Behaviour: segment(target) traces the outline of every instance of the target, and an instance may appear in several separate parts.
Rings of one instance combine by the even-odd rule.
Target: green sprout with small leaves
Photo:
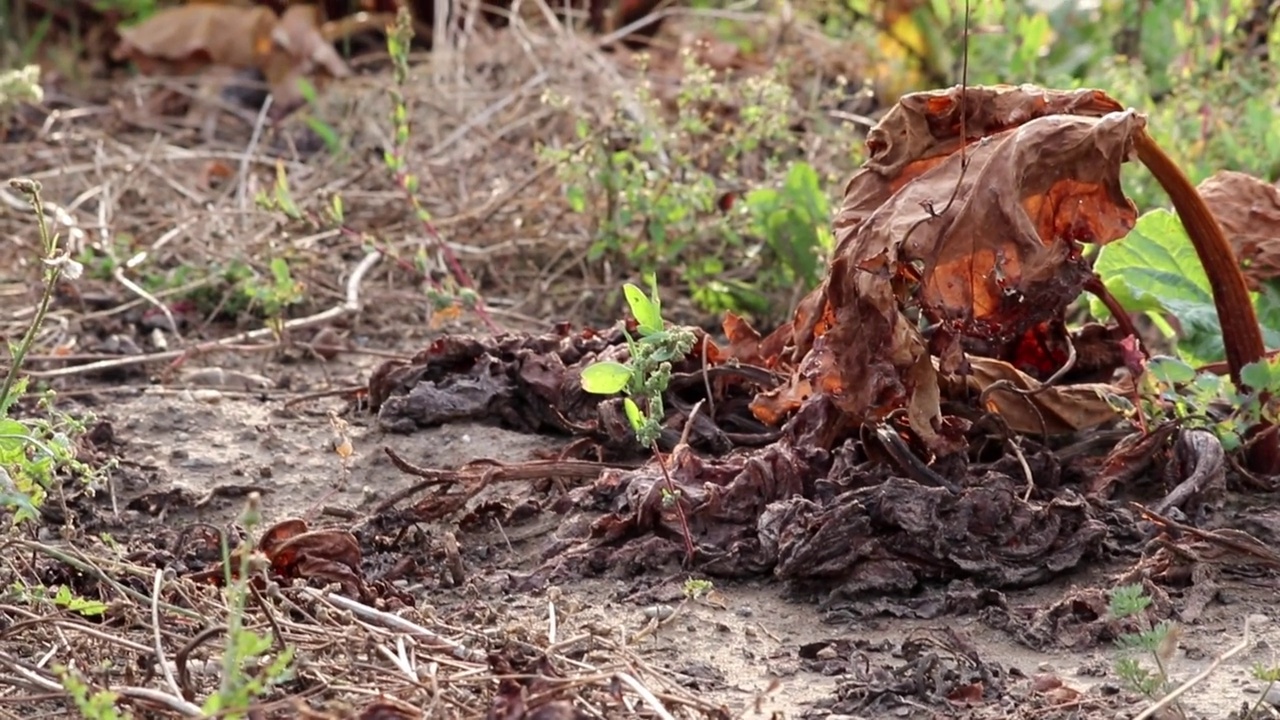
[[[222,562],[229,609],[226,625],[226,646],[222,658],[222,673],[218,689],[205,700],[202,707],[204,712],[238,720],[247,717],[252,706],[271,688],[293,677],[293,647],[283,647],[270,662],[265,662],[265,657],[275,644],[272,634],[258,634],[247,626],[247,605],[252,592],[250,585],[253,572],[251,553],[233,553],[224,534],[221,541]],[[262,518],[259,495],[252,493],[240,517],[240,523],[250,534],[261,524]]]
[[[75,418],[54,408],[54,395],[50,390],[39,396],[38,409],[45,412],[45,416],[20,419],[12,416],[17,403],[27,395],[28,379],[20,375],[25,358],[33,346],[46,317],[58,282],[63,278],[74,280],[83,274],[83,265],[71,258],[59,242],[59,236],[50,232],[40,193],[40,184],[34,180],[14,179],[9,185],[26,196],[35,215],[37,233],[41,243],[42,293],[31,322],[21,339],[9,345],[10,364],[0,387],[0,506],[13,511],[13,522],[18,523],[38,518],[40,508],[49,493],[66,474],[80,479],[91,492],[114,465],[108,464],[96,470],[77,458],[76,439],[86,431],[86,418]]]
[[[709,594],[714,588],[714,582],[704,579],[697,579],[690,577],[685,582],[682,589],[685,597],[691,600],[696,600]]]
[[[661,314],[661,306],[655,280],[650,277],[651,294],[647,295],[636,285],[628,283],[622,289],[637,324],[638,339],[623,329],[630,353],[630,362],[625,364],[614,361],[601,361],[588,366],[582,373],[582,386],[587,392],[606,395],[624,392],[623,408],[640,444],[647,447],[655,443],[662,431],[661,422],[664,416],[663,394],[668,387],[672,370],[672,361],[683,358],[691,352],[696,342],[694,333],[685,328],[668,328]]]
[[[1177,624],[1170,621],[1163,621],[1155,625],[1148,623],[1143,614],[1152,601],[1139,583],[1114,588],[1108,610],[1114,620],[1135,617],[1142,628],[1139,632],[1122,634],[1116,641],[1123,655],[1115,663],[1116,674],[1134,690],[1155,702],[1173,689],[1168,669],[1182,631]],[[1153,659],[1154,670],[1148,668],[1139,658],[1143,654]],[[1175,703],[1171,707],[1181,717],[1186,718],[1184,710]]]
[[[623,407],[639,444],[651,448],[662,470],[666,485],[661,489],[663,507],[676,509],[684,536],[687,560],[691,560],[696,552],[678,490],[672,480],[657,444],[665,414],[663,395],[669,385],[673,362],[688,356],[698,340],[689,328],[668,326],[661,314],[661,304],[655,277],[651,276],[647,279],[651,289],[648,296],[635,284],[625,284],[623,291],[637,326],[637,339],[623,326],[630,355],[629,362],[599,361],[589,365],[582,371],[581,382],[584,390],[593,394],[609,395],[624,392]]]

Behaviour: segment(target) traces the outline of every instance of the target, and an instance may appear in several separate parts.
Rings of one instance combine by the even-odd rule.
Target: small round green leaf
[[[591,393],[608,395],[619,392],[625,388],[632,376],[631,368],[623,364],[611,361],[601,361],[590,365],[583,370],[581,376],[581,383],[584,390]]]

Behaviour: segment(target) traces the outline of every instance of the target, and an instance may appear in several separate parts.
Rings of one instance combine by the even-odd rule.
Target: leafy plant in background
[[[252,300],[260,304],[265,315],[267,323],[277,337],[283,336],[286,311],[288,307],[301,301],[304,297],[303,284],[293,278],[287,261],[278,257],[270,260],[271,282],[267,284],[255,283],[246,287],[245,291]]]
[[[754,233],[763,238],[775,257],[782,261],[780,265],[770,265],[762,270],[772,277],[767,281],[770,286],[798,285],[805,289],[815,286],[822,278],[826,269],[824,258],[833,250],[834,242],[829,226],[831,211],[817,172],[807,163],[797,162],[792,164],[781,187],[756,189],[746,194],[745,201],[753,222]]]
[[[393,65],[393,83],[388,88],[391,104],[391,117],[393,128],[393,147],[384,150],[384,164],[396,181],[426,236],[431,240],[449,274],[449,284],[438,282],[424,246],[416,259],[419,272],[433,284],[427,291],[427,297],[437,312],[455,313],[463,309],[473,310],[491,330],[497,330],[474,286],[470,276],[437,231],[431,214],[419,199],[420,178],[409,170],[408,148],[411,137],[410,112],[404,91],[409,81],[409,58],[410,46],[414,33],[413,20],[407,3],[398,7],[395,24],[387,35],[387,49]]]
[[[1181,221],[1170,211],[1159,209],[1143,214],[1127,237],[1099,249],[1094,265],[1095,270],[1109,291],[1127,312],[1146,315],[1174,345],[1178,356],[1188,363],[1203,364],[1222,360],[1224,356],[1222,331],[1208,278]],[[1270,285],[1265,285],[1251,296],[1268,347],[1280,347],[1280,290]],[[1090,302],[1090,313],[1105,320],[1110,314],[1101,302],[1094,298]]]
[[[1156,356],[1149,361],[1139,382],[1138,393],[1141,405],[1138,410],[1146,418],[1168,418],[1177,420],[1187,426],[1208,429],[1216,435],[1226,450],[1231,451],[1241,447],[1250,428],[1265,420],[1275,421],[1275,411],[1261,398],[1280,389],[1280,370],[1272,359],[1247,365],[1242,373],[1243,379],[1257,390],[1241,394],[1229,377],[1210,372],[1199,372],[1189,364],[1168,356]]]
[[[1264,27],[1260,33],[1250,33],[1259,3],[1254,0],[1193,0],[1189,2],[1134,3],[1123,0],[1036,2],[1029,0],[931,0],[903,13],[897,4],[874,0],[827,0],[800,4],[801,11],[826,15],[828,34],[849,38],[857,47],[902,49],[906,60],[926,71],[917,85],[900,91],[959,83],[965,51],[969,84],[1029,83],[1058,88],[1097,87],[1105,90],[1124,104],[1144,110],[1153,136],[1195,183],[1225,167],[1273,180],[1280,179],[1280,123],[1273,122],[1275,106],[1280,105],[1280,71],[1273,62],[1259,62],[1251,44],[1266,44],[1273,58],[1280,54],[1280,33]],[[1143,210],[1164,205],[1165,198],[1148,172],[1140,171],[1125,176],[1126,191]],[[888,52],[872,55],[879,64]],[[883,68],[879,74],[902,75]],[[967,42],[965,14],[969,10]]]
[[[1211,287],[1201,263],[1177,215],[1159,208],[1141,216],[1128,237],[1100,248],[1093,267],[1109,291],[1128,313],[1143,314],[1162,332],[1176,355],[1151,357],[1139,382],[1140,411],[1144,417],[1177,419],[1187,425],[1212,430],[1228,451],[1241,447],[1249,430],[1261,423],[1272,424],[1280,420],[1280,410],[1270,398],[1280,396],[1280,357],[1274,356],[1244,366],[1240,379],[1251,391],[1242,393],[1228,376],[1197,368],[1224,359],[1222,332]],[[1251,295],[1267,346],[1280,348],[1280,291],[1268,284]],[[1090,297],[1090,313],[1103,320],[1111,316],[1101,301]]]
[[[637,84],[634,103],[619,96],[602,124],[579,119],[574,147],[539,149],[542,157],[555,165],[570,210],[590,219],[593,225],[588,260],[617,259],[641,273],[683,282],[697,306],[712,312],[730,310],[759,316],[786,310],[774,296],[817,284],[828,243],[829,205],[816,170],[798,156],[802,149],[790,126],[791,92],[776,70],[735,82],[716,79],[716,73],[686,52],[681,85],[670,116],[645,80]],[[745,203],[734,203],[739,188],[752,185],[743,166],[748,157],[760,166],[755,169],[766,177],[785,177],[779,188],[763,187],[747,192]],[[543,100],[552,105],[568,104],[566,99],[548,95]],[[736,108],[737,118],[723,117],[726,108]]]
[[[27,65],[17,69],[0,71],[0,112],[7,110],[11,105],[20,102],[40,102],[43,98],[43,89],[40,83],[40,68],[36,65]]]

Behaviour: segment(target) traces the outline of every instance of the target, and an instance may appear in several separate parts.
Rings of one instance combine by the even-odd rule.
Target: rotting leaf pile
[[[674,502],[682,503],[702,571],[723,576],[775,575],[840,599],[871,591],[908,591],[924,580],[973,579],[992,589],[1042,583],[1098,553],[1109,529],[1100,505],[1085,500],[1085,482],[1105,465],[1134,479],[1166,456],[1157,451],[1109,463],[1096,455],[1098,428],[1119,419],[1111,401],[1133,389],[1111,384],[1117,369],[1135,366],[1130,326],[1066,329],[1065,310],[1087,289],[1109,299],[1082,252],[1086,243],[1103,244],[1123,237],[1136,223],[1136,208],[1121,192],[1120,171],[1145,133],[1145,119],[1100,92],[1002,86],[917,93],[903,98],[868,137],[869,160],[848,184],[835,227],[839,244],[823,284],[801,302],[792,321],[765,338],[733,315],[723,325],[730,342],[722,348],[701,335],[691,355],[674,364],[661,458],[634,469],[609,468],[553,506],[567,518],[542,567],[520,584],[530,588],[568,574],[637,573],[682,558],[683,537]],[[600,359],[624,360],[626,349],[617,334],[571,333],[563,327],[548,337],[444,338],[406,365],[383,367],[370,382],[373,404],[384,427],[401,431],[461,418],[497,418],[526,430],[555,429],[580,438],[565,451],[614,457],[636,449],[616,398],[598,402],[581,392],[581,369]],[[407,509],[382,508],[379,526],[433,519],[458,502],[443,490]],[[474,473],[462,496],[473,497],[495,474]],[[1174,507],[1202,494],[1197,484],[1160,506]],[[1112,512],[1106,519],[1120,522],[1135,536],[1133,516]],[[1056,436],[1073,434],[1078,442],[1064,449]],[[1107,498],[1111,483],[1091,495]]]

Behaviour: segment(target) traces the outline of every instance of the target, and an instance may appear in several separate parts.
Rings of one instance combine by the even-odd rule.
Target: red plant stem
[[[683,507],[681,497],[672,480],[662,454],[656,442],[652,445],[654,456],[663,472],[666,488],[674,503],[680,523],[686,551],[687,561],[691,563],[695,557],[696,551]]]
[[[1236,386],[1244,390],[1240,375],[1242,368],[1265,357],[1266,351],[1261,329],[1236,257],[1220,226],[1197,191],[1183,172],[1158,146],[1144,128],[1135,136],[1135,150],[1139,159],[1152,173],[1168,194],[1205,270],[1215,302],[1231,377]],[[1270,474],[1280,471],[1280,437],[1275,433],[1266,433],[1270,423],[1261,422],[1251,430],[1250,435],[1263,434],[1248,452],[1248,466],[1256,472]],[[1264,405],[1269,397],[1265,388],[1257,388]]]
[[[456,281],[463,287],[476,292],[476,300],[475,311],[492,333],[498,333],[502,330],[493,320],[486,308],[483,300],[468,273],[445,242],[410,189],[409,175],[401,168],[396,173],[397,184],[405,194],[407,199],[417,214],[427,235],[444,258]]]

